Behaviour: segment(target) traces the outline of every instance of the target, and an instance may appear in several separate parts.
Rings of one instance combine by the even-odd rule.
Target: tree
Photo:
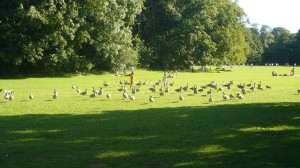
[[[228,0],[219,0],[217,1],[205,0],[167,1],[149,0],[145,2],[145,8],[139,18],[138,23],[139,36],[145,43],[146,49],[152,49],[151,55],[142,55],[142,57],[150,57],[156,61],[147,63],[152,67],[161,68],[181,68],[190,66],[192,64],[199,64],[203,65],[210,64],[237,63],[242,63],[246,61],[246,54],[248,50],[244,34],[244,23],[243,25],[244,14],[243,10],[236,4]],[[150,59],[141,59],[145,61]]]
[[[257,27],[253,26],[253,27],[248,29],[248,28],[245,29],[246,33],[246,39],[247,43],[249,46],[249,53],[247,57],[247,63],[252,64],[260,64],[261,62],[261,57],[264,51],[263,48],[263,44],[261,41],[259,31]]]

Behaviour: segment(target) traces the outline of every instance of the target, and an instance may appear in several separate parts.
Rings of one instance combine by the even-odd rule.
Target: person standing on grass
[[[132,71],[130,75],[130,87],[131,89],[134,85],[134,72]]]

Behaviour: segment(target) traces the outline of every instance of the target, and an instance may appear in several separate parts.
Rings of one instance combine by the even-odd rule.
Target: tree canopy
[[[22,73],[42,72],[46,73],[88,71],[92,69],[99,70],[117,70],[134,65],[146,68],[167,69],[186,68],[191,65],[213,65],[249,63],[262,64],[266,62],[300,62],[299,54],[300,50],[300,33],[292,34],[283,28],[271,28],[265,25],[258,29],[256,25],[249,28],[245,26],[247,22],[246,14],[236,3],[229,0],[187,0],[183,1],[173,0],[49,0],[42,1],[34,0],[19,1],[15,0],[2,0],[0,7],[0,73],[4,74],[9,72]]]

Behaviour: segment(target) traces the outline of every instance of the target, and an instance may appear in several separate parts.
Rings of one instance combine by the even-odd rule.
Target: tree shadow
[[[202,107],[151,108],[153,109],[108,111],[100,113],[92,110],[90,114],[76,115],[65,114],[57,115],[48,115],[34,114],[14,116],[0,116],[0,167],[96,167],[100,165],[104,167],[143,167],[147,168],[156,167],[273,167],[300,167],[300,161],[298,157],[300,152],[300,103],[276,103],[272,104],[257,104],[225,105]]]

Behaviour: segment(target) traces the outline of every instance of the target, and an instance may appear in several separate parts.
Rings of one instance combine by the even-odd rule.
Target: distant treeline
[[[292,63],[300,63],[300,32],[293,34],[283,28],[271,28],[264,25],[259,28],[255,25],[250,28],[246,27],[247,18],[244,12],[236,3],[229,0],[186,0],[182,1],[168,0],[42,0],[2,0],[0,4],[0,74],[37,73],[53,73],[64,72],[69,73],[96,70],[120,70],[126,67],[133,66],[154,69],[177,69],[186,68],[193,64],[200,65],[240,64],[244,63],[263,64],[267,62],[271,62],[283,64],[287,62]]]

